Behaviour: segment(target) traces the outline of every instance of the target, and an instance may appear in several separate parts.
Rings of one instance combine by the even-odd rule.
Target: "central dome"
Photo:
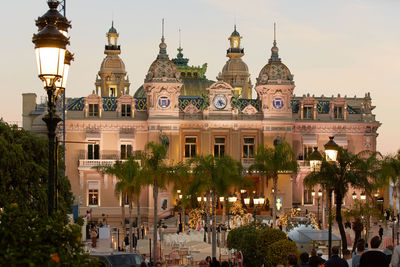
[[[108,72],[106,71],[115,72],[119,72],[124,73],[125,71],[125,65],[122,59],[117,55],[108,55],[103,61],[100,68],[100,72]]]

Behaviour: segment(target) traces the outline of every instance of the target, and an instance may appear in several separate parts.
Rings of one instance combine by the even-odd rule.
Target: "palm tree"
[[[173,168],[169,167],[164,161],[167,151],[167,147],[161,144],[157,144],[153,142],[149,142],[151,143],[146,144],[144,152],[138,153],[138,157],[141,161],[142,171],[141,169],[140,176],[147,181],[146,183],[153,186],[153,201],[154,205],[153,218],[153,258],[155,261],[158,259],[157,254],[158,254],[157,245],[157,235],[158,213],[157,215],[158,207],[158,188],[165,189],[168,182],[172,180],[173,174]]]
[[[179,201],[179,202],[182,206],[182,212],[181,219],[183,215],[183,226],[185,226],[186,222],[186,208],[191,201],[191,196],[189,192],[191,175],[190,174],[190,166],[187,164],[181,162],[174,166],[172,171],[173,173],[172,180],[173,178],[174,188],[174,192],[176,192],[180,189],[180,194],[182,197]]]
[[[143,184],[139,176],[139,169],[140,167],[137,161],[132,157],[130,157],[124,162],[120,161],[116,161],[114,165],[108,166],[96,166],[95,168],[103,174],[107,174],[116,176],[119,181],[115,184],[115,192],[114,190],[116,196],[127,196],[129,205],[129,234],[130,238],[129,249],[131,253],[133,251],[132,228],[132,211],[134,196],[136,195],[139,201],[140,190]],[[125,227],[125,217],[124,202],[123,198],[121,202],[122,214],[122,223],[124,229]],[[140,206],[138,202],[138,211],[140,210]],[[125,230],[123,229],[123,235]]]
[[[400,149],[394,156],[390,156],[390,155],[385,157],[382,163],[382,174],[386,181],[392,184],[393,186],[392,194],[393,200],[394,218],[397,218],[397,200],[398,196],[397,193],[399,189],[400,191]]]
[[[305,177],[304,182],[305,185],[310,188],[320,184],[326,188],[328,192],[334,191],[335,195],[336,211],[336,216],[335,218],[338,225],[342,241],[342,248],[347,250],[347,241],[342,218],[342,205],[343,199],[346,195],[350,187],[364,190],[367,192],[371,192],[380,184],[376,182],[380,176],[379,175],[379,161],[373,159],[378,154],[370,153],[370,157],[365,157],[365,153],[361,153],[357,155],[352,153],[345,149],[338,147],[337,164],[333,164],[325,160],[322,161],[320,172],[312,172]]]
[[[290,145],[286,142],[280,142],[273,148],[261,146],[258,147],[255,156],[254,163],[249,168],[251,172],[258,171],[260,175],[266,178],[267,186],[268,184],[268,180],[272,178],[273,184],[273,200],[272,204],[273,208],[273,226],[276,227],[276,200],[278,188],[278,174],[285,172],[291,172],[296,173],[298,168],[297,161],[294,153]]]
[[[220,196],[225,195],[229,189],[236,185],[240,185],[243,180],[242,175],[242,167],[240,163],[228,156],[216,157],[212,155],[208,155],[204,156],[200,156],[193,158],[190,162],[193,166],[193,180],[190,187],[190,191],[192,195],[205,193],[208,201],[209,197],[211,198],[212,220],[213,221],[212,226],[213,227],[212,234],[212,257],[216,257],[216,209],[217,197]],[[207,205],[206,209],[209,210],[209,206]],[[208,224],[208,217],[207,220],[206,224]]]

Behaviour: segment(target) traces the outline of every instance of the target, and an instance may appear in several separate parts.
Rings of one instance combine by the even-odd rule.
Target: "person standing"
[[[310,267],[309,262],[309,254],[306,252],[304,252],[300,254],[300,264],[297,266],[302,267]]]
[[[360,263],[359,267],[389,267],[389,262],[387,262],[387,260],[386,256],[383,252],[379,250],[379,245],[380,247],[381,239],[378,237],[380,236],[376,236],[371,239],[370,244],[370,249],[362,254],[360,259]]]
[[[364,253],[365,247],[365,243],[364,239],[359,239],[356,245],[356,253],[352,258],[352,266],[349,267],[358,267],[360,262],[361,255]]]
[[[296,267],[297,265],[297,256],[295,255],[288,255],[288,267]]]
[[[94,227],[93,227],[91,231],[92,248],[93,247],[94,249],[97,245],[97,233]]]
[[[391,263],[392,267],[400,267],[400,245],[397,245],[394,249],[391,259]]]
[[[332,255],[330,259],[326,262],[324,266],[327,267],[349,267],[349,266],[346,260],[343,259],[338,256],[339,252],[339,248],[338,246],[334,246],[333,248],[332,246]]]
[[[352,258],[351,253],[348,249],[344,249],[346,250],[343,250],[343,259],[346,260],[349,266],[350,267],[352,266]]]
[[[379,233],[378,231],[379,235],[379,236],[382,242],[383,235],[383,231],[384,231],[381,225],[379,225]]]
[[[323,264],[325,263],[325,259],[324,261],[320,256],[317,256],[317,253],[315,249],[314,248],[311,252],[311,256],[309,260],[309,265],[312,267],[318,267]],[[321,253],[322,255],[322,250]],[[350,265],[349,267],[351,267]]]

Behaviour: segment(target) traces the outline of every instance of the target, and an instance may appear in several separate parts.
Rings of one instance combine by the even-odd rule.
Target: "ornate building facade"
[[[106,57],[102,62],[93,93],[79,98],[68,99],[66,126],[66,174],[70,180],[73,192],[79,202],[81,215],[91,208],[94,218],[101,218],[104,213],[110,223],[119,224],[121,205],[125,200],[114,195],[114,188],[117,181],[115,177],[99,174],[93,167],[102,164],[111,164],[117,160],[124,159],[137,150],[142,150],[149,141],[160,142],[160,135],[166,136],[169,141],[167,160],[173,164],[201,154],[228,155],[241,162],[246,169],[254,162],[254,154],[257,146],[271,146],[279,140],[284,140],[290,143],[298,158],[300,169],[297,175],[283,174],[279,176],[277,195],[281,204],[278,214],[294,206],[316,210],[312,192],[303,186],[303,179],[310,170],[305,160],[316,146],[322,151],[330,136],[335,136],[335,142],[354,153],[366,150],[376,150],[376,138],[380,123],[376,121],[369,92],[363,97],[294,95],[295,85],[294,76],[280,58],[276,40],[274,40],[270,58],[257,77],[255,87],[257,98],[251,98],[251,83],[247,66],[240,58],[245,54],[240,45],[241,36],[235,29],[230,38],[230,47],[227,52],[229,59],[215,82],[207,79],[205,75],[207,64],[197,67],[188,65],[188,59],[183,57],[182,48],[178,48],[177,58],[169,60],[164,36],[162,36],[158,55],[149,68],[143,84],[132,96],[129,92],[129,82],[123,61],[119,56],[121,51],[116,30],[113,25],[107,34],[108,42],[105,48]],[[23,128],[44,134],[47,130],[41,119],[44,114],[44,106],[36,103],[36,94],[23,94]],[[158,212],[162,216],[170,215],[176,198],[171,191],[172,187],[159,193]],[[146,218],[151,218],[153,211],[152,189],[148,187],[141,195],[142,214]],[[267,186],[256,174],[252,178],[257,184],[257,193],[262,193],[272,203],[271,183]],[[344,206],[352,201],[350,193],[344,200]]]

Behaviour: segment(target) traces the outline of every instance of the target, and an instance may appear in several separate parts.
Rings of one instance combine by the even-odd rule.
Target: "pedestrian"
[[[379,236],[375,236],[371,239],[370,244],[370,249],[362,254],[360,259],[360,263],[359,267],[387,267],[389,266],[389,262],[387,262],[386,256],[379,248],[381,241],[380,237]]]
[[[148,267],[146,263],[143,261],[140,265],[140,267]]]
[[[379,236],[382,242],[383,235],[383,231],[384,231],[381,225],[379,225],[379,233],[378,231],[379,235]]]
[[[221,267],[221,266],[219,262],[216,258],[217,257],[213,257],[212,261],[210,265],[212,267]]]
[[[155,267],[162,267],[162,263],[160,262],[156,262]]]
[[[297,256],[295,255],[288,255],[288,267],[293,267],[297,266]]]
[[[391,258],[393,253],[393,247],[392,245],[388,245],[383,251],[383,252],[386,256],[388,262],[391,262]]]
[[[343,250],[343,259],[346,260],[349,266],[350,267],[352,267],[352,258],[351,253],[348,249],[344,249],[346,250]]]
[[[323,255],[323,251],[322,250],[318,250],[317,252],[317,256],[321,259],[323,265],[325,262],[327,261],[322,257]]]
[[[349,267],[348,262],[338,256],[339,252],[339,248],[338,246],[334,246],[333,248],[332,246],[332,255],[330,259],[326,262],[324,266],[327,267]]]
[[[312,267],[318,267],[323,264],[325,263],[325,259],[324,261],[320,256],[317,256],[317,253],[315,249],[314,248],[311,252],[311,256],[309,260],[309,265]],[[322,256],[322,251],[320,251],[321,253]]]
[[[363,239],[359,239],[356,245],[356,248],[355,255],[353,255],[352,260],[352,266],[349,267],[358,267],[360,262],[361,255],[364,253],[365,247],[365,240]]]
[[[205,259],[206,262],[210,267],[211,263],[211,257],[209,256],[208,255]]]
[[[400,245],[397,245],[394,249],[391,259],[391,263],[392,267],[400,267]]]
[[[221,264],[221,267],[229,267],[229,263],[227,261],[223,261]]]
[[[297,266],[301,267],[310,267],[309,262],[309,254],[306,252],[304,252],[300,254],[300,265]]]
[[[92,248],[93,247],[94,249],[97,245],[97,233],[94,227],[93,227],[91,231]]]

